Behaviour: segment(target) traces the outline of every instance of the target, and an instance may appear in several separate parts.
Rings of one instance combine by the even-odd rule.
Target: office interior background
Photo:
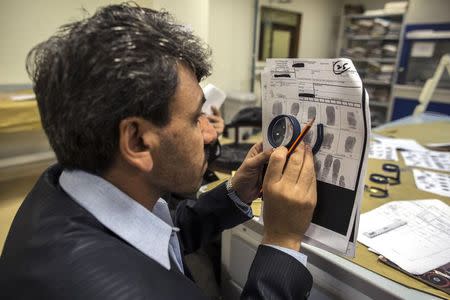
[[[374,128],[414,114],[421,91],[427,79],[432,77],[443,55],[450,52],[450,0],[408,0],[405,5],[392,5],[392,1],[378,0],[186,0],[135,0],[141,6],[169,11],[179,22],[188,26],[212,48],[213,74],[201,84],[212,83],[227,93],[227,98],[221,110],[225,123],[229,123],[239,110],[248,106],[260,106],[260,75],[265,65],[265,58],[278,57],[323,58],[347,57],[352,59],[370,96],[370,109]],[[6,103],[12,94],[30,90],[32,86],[25,69],[25,59],[28,52],[33,46],[54,34],[59,26],[92,13],[99,7],[120,1],[94,0],[43,0],[39,1],[21,0],[0,0],[0,7],[0,252],[15,213],[24,197],[31,188],[41,172],[56,160],[39,125],[36,107],[28,101],[15,102],[15,107]],[[428,110],[435,114],[450,115],[450,76],[445,70],[430,100]],[[387,282],[384,287],[367,296],[357,287],[345,287],[358,298],[392,295],[384,291],[392,286]],[[322,292],[316,291],[316,299],[331,299],[344,297],[340,290],[329,287]],[[416,30],[432,31],[444,33],[417,38],[407,33]],[[404,291],[404,295],[419,299],[423,296]],[[334,280],[332,276],[325,280]]]

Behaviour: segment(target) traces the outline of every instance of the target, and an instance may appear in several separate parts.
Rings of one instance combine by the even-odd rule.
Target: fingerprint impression
[[[336,125],[335,124],[335,108],[332,106],[327,106],[326,109],[326,114],[327,120],[326,124],[332,126]]]
[[[282,114],[283,106],[282,108],[282,103],[277,101],[278,102],[274,102],[272,106],[272,114],[273,116],[277,116]]]

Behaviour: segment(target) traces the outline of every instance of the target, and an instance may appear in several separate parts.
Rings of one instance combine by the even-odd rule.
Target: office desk
[[[12,101],[11,96],[31,93],[30,90],[0,94],[0,182],[17,178],[36,175],[40,173],[44,170],[51,164],[55,162],[55,155],[51,149],[46,136],[41,127],[39,114],[36,101],[35,100],[17,101]]]
[[[430,287],[400,272],[377,261],[377,255],[369,252],[365,246],[358,243],[357,246],[355,259],[350,260],[309,245],[302,245],[302,252],[308,255],[308,267],[314,278],[314,287],[309,299],[440,299],[431,295],[406,286],[401,284],[437,291],[440,296],[449,298],[446,294]],[[240,291],[244,284],[257,247],[261,240],[263,231],[263,225],[254,219],[223,233],[222,238],[222,283],[224,299],[237,299]],[[376,131],[382,134],[396,137],[416,139],[419,143],[440,142],[448,141],[450,129],[450,121],[415,124],[404,124],[398,123],[394,126],[387,126]],[[362,212],[368,211],[389,201],[405,199],[403,200],[438,198],[450,205],[450,199],[416,189],[411,170],[404,170],[401,174],[402,185],[389,187],[390,197],[383,200],[372,198],[365,194],[362,204]],[[381,170],[382,160],[369,160],[367,173]],[[400,155],[400,161],[396,163],[403,167],[403,162]],[[394,277],[397,282],[390,279]]]

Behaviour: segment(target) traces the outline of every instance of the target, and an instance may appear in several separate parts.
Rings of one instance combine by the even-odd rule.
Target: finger
[[[273,151],[272,149],[268,149],[264,151],[259,153],[254,156],[247,159],[247,166],[253,169],[257,169],[262,167],[264,164],[268,162]]]
[[[317,202],[317,181],[315,176],[314,174],[313,179],[309,187],[308,189],[307,187],[306,197],[311,203],[312,205],[316,206]]]
[[[294,184],[297,183],[299,177],[301,172],[304,160],[305,152],[305,144],[302,142],[295,150],[289,158],[288,163],[287,161],[286,167],[283,174],[283,178]]]
[[[269,162],[266,173],[264,179],[264,183],[265,185],[269,185],[277,182],[281,180],[282,176],[283,169],[286,161],[287,155],[288,150],[284,147],[277,147],[273,152],[270,157]]]
[[[263,151],[263,146],[262,142],[259,142],[252,146],[252,147],[248,152],[245,158],[246,159],[250,158],[254,156],[255,156]]]
[[[211,110],[212,110],[214,116],[216,116],[221,117],[221,113],[220,112],[215,106],[211,106]]]
[[[311,203],[312,204],[315,206],[317,203],[317,181],[314,179],[311,184],[309,188],[306,193],[307,197]]]
[[[208,120],[213,123],[217,123],[220,122],[220,117],[219,117],[212,115],[207,115]]]
[[[315,177],[314,164],[312,152],[311,151],[309,146],[308,148],[305,152],[305,156],[302,169],[300,175],[298,179],[298,184],[304,187],[308,187],[308,189],[315,180]]]

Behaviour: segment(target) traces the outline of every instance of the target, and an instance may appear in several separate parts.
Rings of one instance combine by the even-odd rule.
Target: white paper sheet
[[[317,124],[324,124],[324,133],[321,148],[314,158],[317,180],[326,184],[319,184],[319,195],[326,195],[326,199],[317,199],[336,216],[324,221],[327,211],[317,212],[306,234],[306,242],[322,248],[343,254],[354,254],[354,243],[349,243],[355,220],[359,215],[358,207],[362,197],[363,181],[369,145],[368,138],[370,130],[370,116],[367,92],[363,103],[361,80],[350,59],[267,59],[265,70],[261,73],[263,121],[262,130],[265,150],[271,146],[267,137],[269,124],[277,115],[284,114],[296,117],[302,127],[315,116],[315,123],[303,142],[313,146],[317,138]]]
[[[202,112],[207,113],[205,114],[212,115],[213,113],[211,107],[213,106],[219,109],[225,100],[226,98],[226,93],[212,84],[207,84],[203,89],[203,91],[206,101],[203,105],[202,110]]]
[[[31,94],[19,94],[13,95],[9,98],[14,101],[18,101],[35,100],[36,98],[36,97],[34,93],[29,93]]]
[[[372,140],[370,144],[369,154],[369,158],[374,159],[398,161],[398,157],[396,148],[392,146],[388,145],[387,145],[376,140]]]
[[[378,253],[384,256],[408,272],[414,274],[422,274],[428,271],[446,264],[450,261],[450,208],[444,203],[435,199],[429,200],[403,201],[389,202],[367,213],[361,214],[358,241],[373,249]],[[406,224],[372,238],[367,237],[364,233],[378,230],[384,226],[388,226],[400,220],[406,222]]]
[[[444,152],[426,150],[424,151],[402,151],[401,154],[403,158],[406,165],[408,166],[426,168],[435,170],[442,171],[450,172],[450,153]]]
[[[446,197],[450,197],[450,174],[439,173],[430,171],[426,171],[417,169],[413,169],[414,179],[415,179],[415,183],[418,189],[428,192],[437,194]]]
[[[399,150],[403,150],[422,151],[427,151],[427,149],[412,139],[401,139],[384,137],[379,135],[375,135],[373,139],[383,144],[383,145],[393,147]]]
[[[413,42],[413,45],[411,51],[411,57],[432,57],[434,53],[435,46],[435,42]]]

